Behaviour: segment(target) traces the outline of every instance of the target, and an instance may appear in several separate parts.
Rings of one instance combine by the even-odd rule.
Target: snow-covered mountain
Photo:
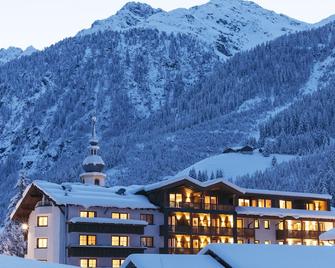
[[[313,104],[302,110],[301,101],[307,96],[332,87],[334,64],[334,30],[332,25],[292,34],[285,34],[292,31],[305,29],[306,25],[265,10],[249,2],[234,0],[213,1],[203,6],[167,12],[153,9],[146,5],[132,3],[127,5],[114,17],[98,23],[74,37],[66,39],[44,50],[0,66],[0,189],[11,189],[17,177],[18,170],[23,169],[31,179],[47,179],[53,181],[77,181],[86,152],[90,131],[89,126],[90,118],[94,113],[98,119],[98,132],[101,139],[101,152],[106,163],[109,183],[114,184],[148,183],[176,173],[201,160],[221,153],[226,146],[260,143],[273,153],[284,148],[270,144],[293,145],[290,153],[295,154],[309,152],[326,145],[327,140],[335,136],[331,120],[325,119],[317,128],[325,132],[310,133],[314,119],[310,114],[320,115],[314,111],[324,99],[331,99],[332,95],[322,94],[314,98],[318,105],[309,100]],[[9,199],[14,192],[5,191],[0,199],[0,216],[4,214]],[[278,114],[296,105],[298,112],[290,113],[272,125],[272,120]],[[282,34],[286,35],[252,49],[226,57],[238,51]],[[286,124],[301,122],[298,135]],[[322,110],[326,118],[332,118],[332,106],[327,103],[327,109]],[[220,43],[220,34],[228,38]],[[283,141],[281,133],[288,134]],[[263,130],[262,125],[271,126]]]
[[[158,9],[154,9],[145,4],[137,3],[130,3],[125,6],[115,15],[105,20],[101,20],[94,23],[90,29],[81,31],[78,35],[83,35],[95,33],[99,31],[114,30],[119,31],[126,30],[130,28],[144,28],[155,29],[169,33],[178,33],[189,34],[215,48],[217,52],[225,57],[229,57],[239,51],[249,49],[254,47],[258,44],[268,41],[285,34],[308,29],[309,25],[286,16],[277,14],[274,12],[266,10],[252,2],[240,0],[212,0],[206,4],[193,7],[189,9],[178,9],[168,12]]]
[[[37,51],[34,47],[30,46],[23,50],[20,48],[14,47],[10,47],[6,49],[0,49],[0,65],[4,64],[12,60],[17,59],[23,56],[28,56]]]

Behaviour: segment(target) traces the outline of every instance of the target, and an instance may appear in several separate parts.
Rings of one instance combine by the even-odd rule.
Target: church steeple
[[[103,186],[105,185],[105,181],[106,175],[102,172],[105,166],[105,164],[102,158],[98,154],[99,149],[100,149],[98,145],[99,144],[98,139],[96,133],[96,117],[92,117],[92,135],[90,140],[89,141],[89,154],[84,160],[82,164],[85,173],[81,174],[80,177],[82,182],[88,184],[93,184]]]

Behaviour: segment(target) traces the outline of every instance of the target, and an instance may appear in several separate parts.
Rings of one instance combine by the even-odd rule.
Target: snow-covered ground
[[[272,166],[272,160],[274,156],[277,160],[278,164],[282,162],[289,161],[297,156],[289,155],[273,154],[268,157],[264,157],[261,153],[257,152],[252,153],[254,154],[230,153],[221,154],[204,159],[194,164],[180,172],[175,176],[178,177],[188,175],[190,170],[194,168],[196,172],[201,171],[207,171],[209,177],[213,171],[215,175],[217,170],[222,170],[225,179],[235,179],[236,177],[254,173],[257,171],[262,171]]]
[[[0,255],[0,267],[3,268],[75,268],[75,266],[63,265],[62,264],[50,263],[43,262],[16,257],[3,255]]]

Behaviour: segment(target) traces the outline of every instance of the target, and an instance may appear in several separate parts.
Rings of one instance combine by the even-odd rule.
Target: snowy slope
[[[19,58],[23,56],[28,56],[37,51],[34,47],[30,46],[31,47],[28,47],[24,50],[21,49],[16,47],[10,47],[6,49],[0,49],[0,65],[4,64],[12,60]]]
[[[24,268],[22,267],[29,268],[74,268],[74,266],[65,265],[53,263],[48,263],[32,260],[11,256],[0,255],[0,258],[1,268]]]
[[[175,176],[178,177],[185,175],[189,175],[189,171],[192,169],[196,169],[196,172],[201,171],[207,171],[209,177],[213,171],[215,175],[217,170],[222,170],[224,178],[229,179],[234,179],[239,176],[250,174],[250,175],[258,171],[262,171],[272,166],[272,158],[276,157],[278,163],[288,161],[296,157],[292,155],[285,155],[275,154],[265,157],[259,152],[254,152],[253,154],[229,153],[221,154],[204,159],[194,164],[180,172]]]
[[[329,17],[323,20],[322,20],[319,22],[313,25],[315,27],[321,27],[329,23],[335,22],[335,15],[333,15]]]
[[[115,15],[105,20],[98,21],[93,24],[91,29],[81,31],[79,35],[91,34],[98,31],[113,30],[124,30],[135,27],[155,29],[169,33],[183,33],[190,34],[205,42],[216,49],[218,53],[227,57],[232,55],[241,50],[245,50],[254,47],[258,44],[271,40],[279,36],[297,31],[308,29],[308,24],[275,13],[264,9],[256,4],[252,2],[240,0],[213,0],[208,3],[203,5],[193,7],[189,9],[178,9],[168,12],[151,8],[151,7],[145,4],[135,3],[129,3]]]

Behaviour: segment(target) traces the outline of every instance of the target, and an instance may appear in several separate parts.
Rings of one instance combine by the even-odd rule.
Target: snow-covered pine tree
[[[197,176],[195,168],[193,166],[193,168],[189,170],[189,176],[194,179],[197,179]]]
[[[17,222],[11,220],[10,216],[17,203],[21,198],[25,189],[31,181],[22,174],[21,173],[15,186],[16,195],[12,198],[8,207],[8,211],[5,220],[3,229],[0,235],[0,252],[1,254],[18,256],[23,257],[26,251],[26,243],[24,239],[24,234],[20,224]]]

